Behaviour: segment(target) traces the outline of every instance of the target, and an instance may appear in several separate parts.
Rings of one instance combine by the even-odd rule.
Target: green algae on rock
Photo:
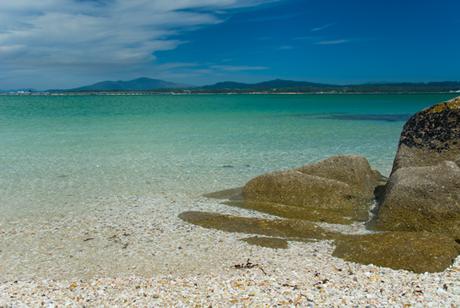
[[[275,237],[280,237],[292,239],[298,238],[303,239],[332,239],[337,234],[334,232],[329,232],[310,222],[302,220],[286,219],[266,219],[243,217],[213,213],[192,211],[182,213],[178,216],[183,220],[192,224],[200,226],[205,228],[237,233],[256,234]]]
[[[235,207],[252,210],[284,218],[296,219],[320,222],[325,222],[337,224],[350,224],[357,220],[360,221],[367,221],[368,213],[367,209],[357,209],[352,217],[348,216],[351,212],[342,212],[338,210],[326,210],[319,208],[315,208],[299,207],[268,202],[250,201],[238,200],[240,201],[233,200],[235,201],[229,201],[223,202],[223,204]]]
[[[349,156],[333,156],[316,163],[306,165],[297,169],[304,174],[306,174],[339,181],[345,183],[361,192],[364,195],[370,198],[373,197],[375,187],[382,183],[381,182],[387,180],[377,171],[372,169],[366,158],[359,156],[351,155]]]
[[[287,240],[279,238],[254,236],[254,237],[245,238],[240,240],[252,245],[268,248],[277,249],[286,249],[288,248],[288,244]]]
[[[204,196],[204,197],[213,199],[232,200],[240,200],[244,197],[242,197],[242,192],[243,188],[241,187],[237,187],[239,188],[235,188],[218,191],[202,195]]]
[[[455,163],[448,160],[435,166],[399,168],[391,177],[385,194],[379,209],[375,227],[379,230],[422,231],[428,231],[449,234],[455,238],[460,240],[460,167]]]
[[[364,264],[373,264],[379,266],[412,271],[417,273],[428,272],[440,272],[449,267],[460,252],[460,245],[451,237],[444,234],[425,232],[388,232],[364,235],[348,235],[327,231],[310,222],[291,219],[280,219],[274,220],[234,216],[203,212],[184,212],[178,216],[185,221],[205,228],[237,233],[257,234],[276,238],[258,237],[253,237],[243,240],[251,244],[271,248],[282,248],[287,245],[287,241],[305,241],[313,239],[320,240],[335,240],[336,246],[333,255],[348,261]]]
[[[460,245],[452,238],[446,235],[426,232],[387,232],[367,235],[358,235],[344,236],[336,240],[336,248],[332,255],[348,261],[364,264],[370,264],[397,269],[402,269],[412,271],[417,273],[430,272],[441,272],[451,265],[460,252]]]
[[[372,170],[368,162],[365,158],[357,156],[337,156],[309,165],[297,169],[266,174],[255,178],[247,183],[243,190],[243,196],[245,201],[267,202],[305,208],[311,210],[323,210],[339,212],[345,217],[350,217],[355,220],[363,220],[363,214],[367,217],[368,211],[374,198],[374,190],[386,179],[376,171]],[[334,219],[326,222],[335,222]]]

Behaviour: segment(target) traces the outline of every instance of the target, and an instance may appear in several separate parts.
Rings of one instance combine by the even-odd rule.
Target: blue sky
[[[252,82],[276,78],[343,84],[367,82],[460,80],[460,1],[449,0],[218,0],[18,0],[0,2],[0,88],[32,87],[41,89],[78,86],[102,80],[129,79],[144,76],[197,85],[229,80]]]

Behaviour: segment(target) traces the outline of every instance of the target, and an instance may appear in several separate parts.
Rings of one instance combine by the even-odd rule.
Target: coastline
[[[446,91],[420,92],[416,91],[412,92],[408,92],[404,91],[400,92],[228,92],[218,93],[214,92],[204,93],[159,92],[153,91],[142,91],[138,92],[134,91],[128,92],[65,92],[57,93],[43,92],[21,93],[16,93],[0,92],[0,96],[164,96],[174,96],[178,95],[183,96],[220,95],[418,95],[441,94],[446,94],[453,95],[453,97],[457,96],[460,92],[458,91]]]

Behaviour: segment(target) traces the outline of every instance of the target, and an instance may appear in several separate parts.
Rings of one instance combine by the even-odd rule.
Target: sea
[[[268,172],[296,167],[339,154],[353,154],[365,156],[374,168],[388,176],[397,149],[400,132],[406,120],[414,113],[433,104],[452,98],[455,94],[380,94],[362,95],[190,95],[34,96],[0,96],[0,211],[4,219],[19,216],[33,217],[45,213],[64,213],[68,211],[85,211],[86,206],[100,199],[121,196],[155,197],[160,194],[189,196],[191,200],[205,193],[244,185],[252,177]]]

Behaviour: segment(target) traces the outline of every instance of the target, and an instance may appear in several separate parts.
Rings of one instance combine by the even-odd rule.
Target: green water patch
[[[319,117],[319,119],[334,120],[362,121],[372,121],[395,122],[404,122],[408,120],[413,114],[336,114],[334,115],[327,115]]]
[[[336,245],[333,255],[348,261],[364,264],[371,264],[379,266],[412,271],[417,273],[442,271],[449,267],[460,253],[460,244],[448,235],[428,232],[389,232],[360,235],[348,235],[326,230],[309,221],[296,219],[263,219],[204,212],[185,212],[178,215],[181,219],[189,223],[205,228],[235,233],[241,233],[265,236],[263,237],[251,237],[243,240],[248,244],[271,248],[284,248],[288,241],[334,240]]]
[[[255,236],[253,237],[245,238],[240,240],[251,245],[275,249],[287,249],[288,247],[288,241],[284,239],[280,238],[264,237]]]
[[[363,211],[351,217],[349,212],[324,209],[317,208],[299,207],[268,202],[252,201],[234,200],[223,202],[223,204],[231,206],[260,212],[284,218],[304,220],[319,222],[324,222],[336,224],[350,224],[356,221],[366,221],[368,216],[368,211]]]

